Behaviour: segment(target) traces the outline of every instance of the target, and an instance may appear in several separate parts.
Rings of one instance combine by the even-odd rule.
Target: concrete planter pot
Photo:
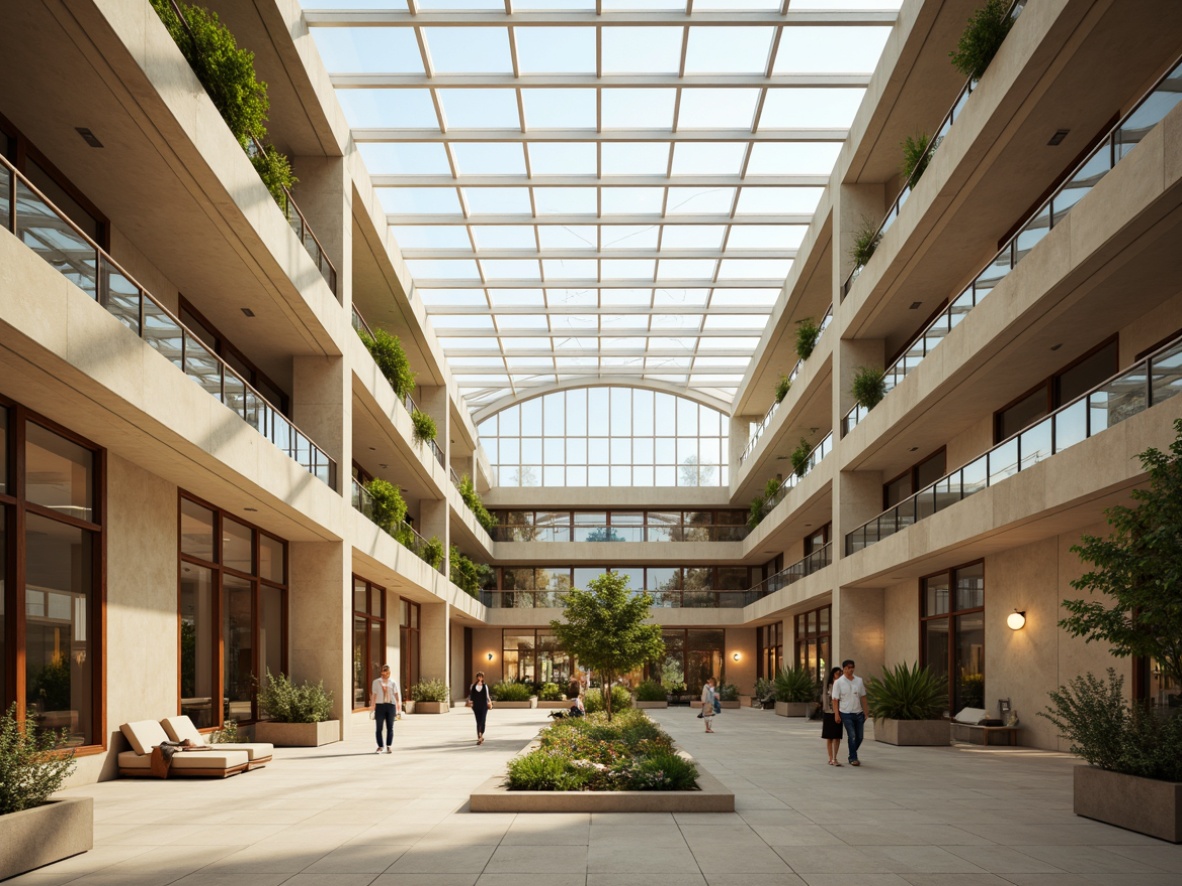
[[[878,741],[899,746],[949,746],[951,737],[949,723],[945,720],[898,720],[883,718],[874,721],[874,739]]]
[[[450,709],[450,702],[426,701],[415,701],[413,714],[441,714],[448,713]]]
[[[494,706],[505,709],[529,709],[536,708],[540,705],[536,696],[532,696],[528,701],[494,701]]]
[[[93,797],[78,797],[51,801],[37,807],[0,816],[0,881],[87,851],[93,848]]]
[[[403,714],[413,714],[415,711],[416,702],[412,700],[408,700],[403,702],[402,709]]]
[[[638,701],[634,702],[634,706],[638,709],[664,709],[668,708],[668,700],[663,701]]]
[[[785,702],[775,701],[775,711],[776,715],[784,717],[807,717],[813,704],[809,702]]]
[[[739,695],[739,705],[744,708],[753,707],[754,697],[750,695]]]
[[[1089,765],[1079,765],[1074,768],[1074,811],[1076,815],[1090,818],[1174,843],[1182,843],[1182,782],[1167,782],[1103,770]]]
[[[742,705],[741,700],[728,701],[726,700],[721,700],[720,702],[722,709],[739,709]]]
[[[254,731],[255,741],[269,743],[277,747],[316,747],[340,741],[340,721],[336,720],[314,723],[283,723],[271,721],[261,721],[255,724]]]

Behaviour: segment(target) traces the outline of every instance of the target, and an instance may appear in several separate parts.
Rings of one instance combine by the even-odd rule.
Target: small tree
[[[564,600],[564,620],[550,622],[559,645],[577,660],[580,666],[600,675],[605,706],[609,721],[612,715],[611,688],[616,677],[648,662],[662,660],[666,651],[660,626],[646,623],[653,600],[648,592],[632,593],[628,589],[629,577],[617,573],[604,573],[591,580],[586,590],[573,587]]]
[[[1071,613],[1058,624],[1072,635],[1110,643],[1110,652],[1117,657],[1142,656],[1157,659],[1165,676],[1182,683],[1182,466],[1182,418],[1173,422],[1177,436],[1167,454],[1151,447],[1138,456],[1148,475],[1148,487],[1133,491],[1134,507],[1116,506],[1104,512],[1113,532],[1107,539],[1087,535],[1071,549],[1084,562],[1096,568],[1070,583],[1075,590],[1101,595],[1106,599],[1065,599],[1062,606]]]

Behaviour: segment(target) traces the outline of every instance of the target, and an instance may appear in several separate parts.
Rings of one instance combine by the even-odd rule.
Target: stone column
[[[337,273],[336,297],[344,306],[351,304],[352,281],[351,277],[352,225],[352,184],[344,157],[324,157],[302,156],[291,159],[298,180],[293,195],[309,226],[335,268]]]
[[[288,640],[288,667],[293,681],[322,681],[333,697],[332,718],[341,720],[341,738],[346,737],[351,707],[351,560],[343,542],[293,542],[289,544]]]
[[[352,448],[352,394],[349,375],[343,357],[298,356],[293,359],[292,417],[296,425],[337,463],[335,488],[338,492],[347,490],[351,474]]]
[[[420,677],[425,680],[436,679],[441,680],[450,685],[450,664],[451,664],[449,623],[450,619],[449,606],[446,602],[432,603],[423,602],[421,606],[420,635],[421,646],[420,657]]]

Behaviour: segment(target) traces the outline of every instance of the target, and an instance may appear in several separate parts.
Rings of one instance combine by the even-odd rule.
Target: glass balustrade
[[[83,233],[4,158],[0,156],[0,215],[6,228],[116,318],[123,325],[301,465],[304,469],[331,487],[335,485],[336,463],[218,356],[211,351],[169,311]]]
[[[970,284],[913,342],[884,374],[887,393],[903,380],[984,297],[990,293],[1054,226],[1062,223],[1072,208],[1097,185],[1134,146],[1182,100],[1182,63],[1177,65],[1120,121],[1056,191],[1034,213]],[[843,437],[864,418],[867,411],[855,405],[842,420]]]
[[[796,487],[833,449],[833,436],[831,431],[810,452],[801,472],[792,471],[781,483],[776,492],[765,500],[763,514],[768,514],[783,500],[791,489]]]
[[[807,576],[819,571],[831,563],[832,542],[822,547],[744,592],[744,605],[748,605],[793,584]]]
[[[426,562],[426,554],[428,550],[428,541],[408,524],[403,522],[393,534],[384,529],[393,538]],[[352,506],[375,524],[373,499],[367,489],[357,480],[352,479]],[[444,566],[441,562],[435,569],[441,573],[444,573]]]
[[[1130,368],[994,447],[984,454],[889,509],[846,536],[846,554],[851,554],[891,536],[913,524],[1043,461],[1118,423],[1182,392],[1182,337]]]

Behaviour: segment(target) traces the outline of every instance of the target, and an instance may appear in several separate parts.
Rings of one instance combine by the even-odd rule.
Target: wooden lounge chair
[[[182,715],[162,719],[161,725],[171,741],[181,742],[187,739],[194,745],[210,747],[217,751],[245,751],[249,757],[248,771],[262,767],[272,760],[274,746],[270,743],[227,743],[209,744],[206,736],[200,732],[188,716]]]
[[[167,773],[171,777],[227,777],[247,770],[249,763],[248,753],[240,750],[230,751],[206,750],[195,752],[181,750],[173,755]],[[170,740],[158,721],[146,720],[122,724],[120,729],[131,745],[131,750],[121,752],[118,756],[118,771],[122,777],[153,777],[151,766],[152,749]]]

